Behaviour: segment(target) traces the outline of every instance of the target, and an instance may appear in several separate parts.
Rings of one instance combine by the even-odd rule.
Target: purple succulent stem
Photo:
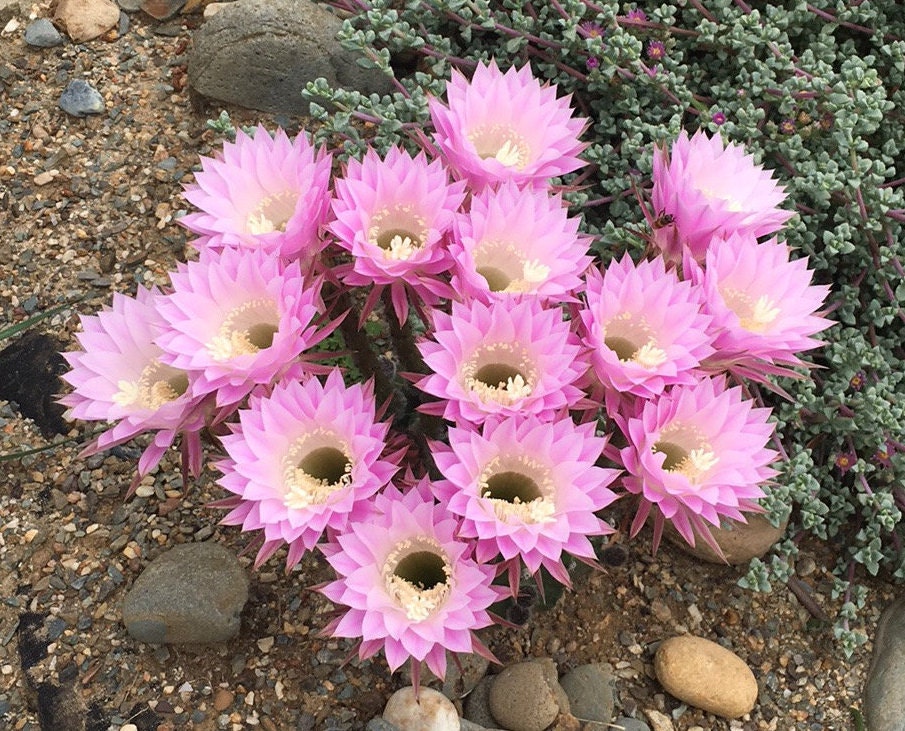
[[[905,222],[905,209],[893,209],[886,212],[886,216],[900,222]]]
[[[532,34],[526,33],[494,21],[493,29],[501,34],[519,38],[524,38],[541,47],[557,50],[561,50],[566,47],[562,44],[544,39]],[[481,30],[487,30],[487,28],[476,23],[472,22],[452,11],[446,10],[445,14],[461,26]],[[428,2],[422,2],[422,6],[428,12],[434,13],[434,9]]]
[[[905,177],[903,177],[880,185],[879,187],[882,188],[893,187],[897,187],[905,183]]]
[[[700,0],[690,0],[690,4],[702,14],[707,20],[711,22],[715,22],[715,16],[706,9],[703,5]]]
[[[821,10],[808,3],[807,6],[808,11],[822,18],[831,22],[836,23],[843,27],[865,33],[868,35],[872,35],[876,32],[875,29],[845,21],[840,21],[837,16],[829,12]]]
[[[744,0],[734,0],[736,5],[746,14],[750,14],[752,11],[751,7],[744,2]]]

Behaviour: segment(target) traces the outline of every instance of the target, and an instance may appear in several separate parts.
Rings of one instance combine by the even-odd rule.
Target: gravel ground
[[[216,526],[217,514],[204,504],[221,496],[208,474],[183,493],[176,461],[167,457],[136,498],[124,500],[138,450],[131,447],[79,461],[74,444],[0,463],[0,720],[10,729],[38,729],[38,715],[21,668],[16,631],[24,617],[48,615],[49,655],[33,672],[46,678],[75,677],[89,716],[102,728],[132,722],[140,729],[361,729],[405,678],[390,676],[382,661],[342,665],[350,645],[317,635],[331,609],[326,601],[304,588],[329,578],[323,563],[309,556],[287,577],[279,555],[254,574],[240,638],[226,645],[200,648],[147,646],[130,639],[119,620],[121,599],[147,562],[178,542],[214,540],[241,551],[246,542],[236,529]],[[194,111],[184,88],[185,54],[197,16],[160,24],[136,14],[128,31],[114,40],[40,50],[26,48],[21,28],[0,39],[0,327],[84,296],[78,304],[49,320],[45,328],[70,348],[79,312],[94,312],[116,291],[134,292],[136,282],[165,284],[167,271],[185,254],[185,232],[174,222],[184,205],[178,195],[201,154],[211,154],[220,141],[204,125],[218,110]],[[769,596],[738,589],[739,568],[702,565],[668,545],[652,558],[647,535],[629,544],[616,535],[611,565],[602,573],[582,576],[553,609],[530,612],[519,630],[495,628],[485,638],[504,663],[531,656],[552,656],[563,670],[584,662],[610,661],[618,673],[619,711],[630,714],[654,708],[672,715],[677,731],[693,729],[851,729],[850,707],[859,707],[870,643],[846,662],[834,645],[829,625],[817,623],[784,586]],[[688,708],[664,694],[652,676],[652,655],[659,641],[685,630],[722,642],[741,656],[754,671],[760,686],[759,704],[747,719],[730,723]],[[813,589],[813,599],[832,618],[840,607],[830,596],[829,570],[836,558],[827,546],[804,544],[801,580]],[[11,403],[0,402],[0,455],[46,444],[43,433]],[[70,79],[90,81],[106,99],[106,113],[79,120],[60,111],[56,101]],[[871,628],[894,593],[893,586],[875,580],[861,620]],[[235,120],[274,122],[265,115],[236,112]],[[67,436],[81,440],[89,430],[76,423]]]

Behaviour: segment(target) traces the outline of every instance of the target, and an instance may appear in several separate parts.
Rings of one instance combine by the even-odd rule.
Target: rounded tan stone
[[[754,674],[741,658],[718,644],[706,639],[689,635],[684,635],[665,640],[657,650],[654,661],[654,669],[659,682],[668,693],[690,705],[725,718],[738,718],[752,711],[757,698],[758,689]]]
[[[787,526],[787,521],[775,527],[764,514],[748,514],[745,523],[727,520],[725,527],[710,527],[711,533],[724,554],[721,558],[696,531],[695,546],[691,546],[678,532],[670,521],[666,521],[664,536],[688,554],[711,563],[736,565],[747,564],[753,558],[762,556],[782,538]]]

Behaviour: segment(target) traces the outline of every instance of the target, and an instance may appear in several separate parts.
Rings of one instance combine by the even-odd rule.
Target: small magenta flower
[[[331,623],[325,631],[335,637],[360,638],[359,657],[365,659],[383,650],[392,672],[412,657],[414,682],[422,661],[441,679],[446,673],[446,652],[490,654],[472,632],[493,623],[486,609],[501,598],[502,589],[491,586],[495,573],[494,569],[474,561],[472,544],[456,538],[458,522],[444,506],[436,504],[426,483],[420,483],[403,494],[392,486],[376,496],[372,513],[366,520],[351,522],[345,531],[320,548],[339,577],[319,590],[333,602],[346,609],[340,618]]]
[[[562,560],[564,553],[591,561],[595,552],[586,536],[610,533],[613,529],[594,514],[617,499],[608,487],[620,472],[595,466],[607,441],[595,435],[595,424],[576,425],[569,417],[546,423],[530,416],[525,419],[489,419],[480,432],[470,428],[450,428],[449,447],[434,445],[434,461],[447,480],[433,484],[436,496],[449,512],[462,517],[458,536],[476,540],[476,558],[481,562],[501,557],[515,583],[511,588],[516,595],[520,560],[533,575],[543,566],[561,583],[569,585],[569,576]]]
[[[865,383],[866,377],[864,371],[859,371],[851,377],[849,383],[849,387],[856,391],[860,391],[863,387]]]
[[[626,14],[625,19],[630,21],[643,22],[647,22],[647,17],[646,13],[642,10],[638,9],[632,9]]]
[[[163,350],[154,341],[166,325],[158,307],[161,297],[157,291],[139,287],[134,298],[114,292],[111,306],[92,316],[80,316],[82,331],[75,336],[83,350],[62,353],[71,369],[61,377],[73,386],[73,391],[60,399],[72,417],[88,421],[116,422],[111,428],[101,434],[82,454],[87,456],[123,443],[144,432],[156,432],[139,461],[139,475],[147,474],[160,460],[180,432],[196,432],[204,426],[205,414],[199,399],[193,398],[189,386],[190,373],[162,362]]]
[[[401,148],[393,147],[382,160],[375,151],[369,150],[362,161],[350,160],[344,176],[337,181],[333,209],[336,219],[328,226],[341,246],[352,253],[353,263],[339,272],[343,281],[354,286],[390,287],[395,312],[400,323],[405,323],[408,315],[409,291],[429,306],[452,294],[439,277],[453,265],[446,246],[446,234],[465,195],[463,182],[451,183],[440,160],[429,163],[423,153],[413,158]]]
[[[684,130],[669,151],[659,147],[654,152],[652,203],[657,216],[671,215],[672,224],[654,233],[665,255],[673,261],[682,261],[682,247],[687,246],[695,261],[703,261],[712,238],[717,235],[728,236],[734,233],[759,237],[776,232],[794,213],[777,207],[787,198],[784,189],[738,145],[731,143],[725,144],[719,135],[709,136],[701,130],[690,138]]]
[[[585,38],[603,38],[606,32],[604,28],[598,23],[591,21],[586,21],[579,24],[578,29],[579,35]]]
[[[759,485],[777,473],[769,467],[778,454],[766,447],[775,426],[767,421],[771,410],[754,407],[753,401],[743,399],[740,386],[726,389],[724,377],[704,378],[693,386],[676,386],[659,396],[644,402],[637,414],[627,420],[625,432],[629,445],[621,450],[622,461],[629,475],[622,481],[628,491],[640,497],[639,510],[632,525],[632,536],[639,531],[654,507],[655,544],[659,542],[664,520],[670,520],[682,536],[693,546],[696,532],[710,541],[711,535],[707,524],[719,526],[721,517],[744,521],[743,511],[759,511],[757,500],[764,495]]]
[[[574,299],[573,293],[583,285],[581,276],[590,263],[589,239],[578,231],[579,219],[570,217],[561,197],[542,190],[522,189],[509,181],[495,189],[489,188],[473,196],[468,211],[457,215],[449,253],[455,263],[451,286],[463,298],[496,299],[532,295],[554,303]]]
[[[171,274],[172,291],[161,298],[158,307],[166,325],[156,341],[164,351],[161,361],[191,375],[190,387],[194,396],[201,396],[215,392],[218,408],[236,404],[257,385],[274,383],[282,377],[301,354],[326,336],[327,331],[318,332],[313,323],[320,310],[320,281],[310,282],[303,278],[298,261],[283,265],[276,257],[259,250],[227,248],[219,252],[202,252],[199,261],[177,265],[177,271]]]
[[[714,336],[708,332],[711,318],[703,313],[699,293],[689,282],[680,282],[674,270],[667,271],[661,257],[635,264],[627,253],[620,261],[613,260],[602,274],[594,268],[587,275],[587,308],[581,312],[586,341],[591,350],[591,361],[598,379],[608,389],[646,398],[660,393],[670,385],[696,383],[698,364],[714,352],[711,344]]]
[[[184,197],[201,211],[180,218],[181,224],[203,236],[199,243],[206,247],[239,246],[263,249],[286,258],[301,258],[304,268],[323,248],[319,230],[325,221],[329,210],[329,189],[332,159],[323,149],[316,152],[303,132],[291,142],[283,130],[278,129],[273,137],[260,125],[253,138],[241,131],[237,132],[235,143],[225,142],[221,155],[215,158],[201,157],[202,171],[196,173],[195,182],[186,187]]]
[[[655,62],[658,62],[664,59],[666,55],[666,49],[664,43],[659,40],[650,40],[646,49],[646,54],[649,59]]]
[[[255,564],[260,565],[281,546],[288,543],[287,570],[320,540],[325,531],[343,531],[350,521],[364,519],[370,509],[370,498],[387,484],[397,469],[394,458],[382,459],[388,425],[376,421],[372,384],[345,386],[340,371],[333,369],[322,383],[312,376],[303,384],[297,381],[282,381],[268,396],[252,396],[247,408],[238,410],[239,422],[233,426],[233,433],[221,438],[228,457],[216,465],[223,474],[218,483],[238,497],[224,504],[232,509],[221,522],[228,525],[241,525],[244,531],[262,531],[264,540]]]
[[[436,98],[429,101],[430,114],[435,128],[435,139],[449,165],[476,190],[508,180],[524,185],[547,186],[549,179],[574,171],[586,164],[578,156],[586,146],[578,140],[588,120],[573,117],[569,96],[557,98],[555,85],[542,85],[533,75],[528,65],[502,73],[492,59],[489,64],[479,63],[470,82],[455,69],[447,86],[447,106]]]
[[[816,314],[829,291],[829,285],[813,285],[807,257],[790,261],[790,247],[774,238],[761,243],[752,235],[742,236],[734,234],[726,238],[716,237],[706,253],[706,264],[703,269],[693,262],[686,262],[686,275],[702,290],[705,311],[713,317],[715,361],[754,364],[761,362],[792,365],[801,364],[797,354],[823,345],[813,335],[831,326],[834,322]]]
[[[711,120],[714,124],[718,126],[722,126],[727,120],[726,114],[721,111],[717,111],[712,114]]]
[[[791,135],[795,133],[797,129],[796,123],[794,119],[790,118],[786,118],[779,123],[778,128],[781,134],[787,135]]]
[[[839,453],[835,458],[834,463],[841,474],[845,474],[857,463],[858,459],[857,454],[853,451]]]
[[[543,418],[552,418],[562,409],[576,405],[583,395],[575,383],[587,370],[587,364],[582,354],[582,347],[558,308],[546,309],[533,298],[518,300],[501,300],[486,304],[478,300],[465,304],[453,302],[451,314],[434,311],[432,337],[417,344],[426,364],[433,372],[416,383],[418,388],[443,400],[424,404],[419,409],[454,422],[482,423],[489,415],[533,415]]]
[[[884,445],[878,448],[875,452],[873,457],[875,462],[886,468],[892,468],[892,463],[891,458],[895,451],[891,447],[891,446],[888,440]]]
[[[586,61],[586,68],[589,70],[594,70],[599,68],[600,63],[599,59],[595,56],[590,56]]]

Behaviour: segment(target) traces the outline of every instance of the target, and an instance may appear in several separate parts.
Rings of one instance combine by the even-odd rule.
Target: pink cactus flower
[[[202,170],[195,175],[195,183],[186,186],[184,197],[201,211],[180,218],[180,223],[201,236],[205,246],[238,246],[262,249],[288,259],[301,258],[304,270],[324,247],[319,232],[328,214],[331,158],[324,150],[316,151],[302,132],[293,141],[279,128],[272,138],[263,126],[258,126],[253,138],[239,130],[234,143],[224,142],[222,154],[214,158],[201,157]]]
[[[333,209],[336,218],[329,227],[341,246],[351,252],[354,262],[340,271],[343,281],[354,286],[376,287],[375,292],[389,285],[396,315],[400,323],[406,323],[409,304],[408,293],[412,293],[422,302],[432,306],[453,293],[440,276],[453,266],[447,247],[446,236],[465,194],[463,183],[451,183],[440,160],[428,163],[423,153],[413,158],[401,148],[391,148],[383,160],[371,149],[361,162],[350,160],[345,175],[337,181]]]
[[[669,519],[689,544],[695,545],[695,531],[720,552],[707,525],[719,526],[722,517],[743,521],[745,511],[761,511],[756,501],[764,495],[760,485],[777,473],[768,466],[776,459],[778,453],[766,447],[775,426],[768,422],[770,409],[754,407],[753,401],[743,399],[740,387],[725,389],[725,377],[703,378],[692,386],[675,386],[661,395],[641,403],[635,416],[628,418],[624,432],[629,444],[619,452],[628,475],[622,482],[628,491],[639,496],[640,506],[632,526],[632,535],[639,531],[654,507],[655,544],[659,543],[664,521]]]
[[[173,292],[161,298],[158,307],[167,326],[156,340],[165,352],[160,358],[164,363],[192,374],[191,391],[196,397],[215,392],[218,407],[236,404],[257,385],[276,383],[301,354],[325,336],[313,324],[321,306],[319,281],[309,282],[302,276],[298,261],[283,265],[278,259],[259,250],[225,248],[221,253],[205,252],[198,261],[180,265],[171,276]]]
[[[739,145],[724,142],[718,134],[710,137],[703,131],[696,132],[690,139],[684,130],[669,151],[660,147],[654,153],[652,202],[656,216],[671,216],[671,223],[654,232],[666,256],[674,261],[682,261],[682,247],[688,247],[693,258],[701,263],[714,236],[724,237],[735,233],[758,237],[775,233],[794,213],[777,207],[787,198],[784,189]]]
[[[486,609],[501,598],[500,588],[491,586],[495,569],[475,562],[471,544],[456,538],[457,520],[433,500],[424,482],[403,494],[391,486],[375,498],[373,514],[365,521],[351,523],[334,541],[321,547],[339,578],[320,589],[332,602],[348,609],[325,630],[336,637],[361,638],[358,655],[364,660],[382,649],[393,672],[411,657],[413,661],[413,673],[417,686],[417,670],[423,661],[438,678],[446,675],[446,652],[490,654],[472,632],[493,623]]]
[[[574,299],[573,293],[582,285],[581,276],[592,260],[588,254],[589,238],[578,233],[579,219],[569,217],[560,195],[552,196],[542,190],[521,189],[509,181],[495,189],[487,189],[473,197],[468,211],[460,213],[456,218],[455,235],[449,249],[455,264],[452,280],[453,289],[462,296],[482,299],[505,298],[527,294],[537,296],[551,304]]]
[[[578,141],[588,120],[573,117],[569,96],[557,98],[555,85],[543,85],[533,76],[529,65],[502,73],[492,59],[489,64],[479,63],[470,81],[455,69],[447,86],[447,106],[437,99],[429,100],[430,113],[435,129],[435,139],[449,165],[476,190],[508,180],[527,186],[545,187],[550,179],[574,171],[586,163],[578,157],[586,145]]]
[[[543,566],[562,584],[571,584],[562,559],[564,553],[592,562],[595,552],[586,536],[610,533],[613,529],[594,514],[617,499],[608,487],[620,472],[595,466],[607,441],[595,435],[595,423],[576,425],[568,416],[549,423],[529,418],[488,419],[480,432],[470,428],[450,428],[448,446],[434,445],[434,460],[446,479],[434,484],[435,494],[448,511],[461,517],[460,537],[476,540],[476,556],[479,561],[491,561],[499,556],[509,567],[513,593],[517,593],[517,580],[521,561],[533,575]]]
[[[545,309],[534,298],[514,301],[501,300],[486,304],[476,300],[468,304],[453,303],[451,314],[434,311],[431,339],[422,341],[418,346],[426,364],[434,372],[417,382],[418,388],[443,400],[422,405],[421,410],[457,422],[481,423],[490,415],[535,415],[542,418],[552,418],[561,410],[575,405],[583,396],[575,382],[586,373],[588,367],[579,342],[558,308]]]
[[[264,542],[256,562],[260,564],[282,545],[288,544],[287,570],[320,540],[325,531],[343,531],[350,520],[360,520],[367,514],[369,499],[388,482],[398,468],[393,457],[382,458],[388,426],[376,421],[372,384],[345,386],[340,371],[333,369],[323,383],[311,376],[304,384],[297,381],[282,381],[268,396],[252,396],[247,409],[239,409],[239,423],[233,426],[233,433],[221,438],[228,457],[216,465],[224,473],[218,483],[239,497],[231,503],[232,509],[220,522],[230,525],[241,525],[244,531],[263,531]]]
[[[613,260],[602,274],[592,268],[587,277],[587,307],[581,314],[596,376],[607,389],[646,398],[661,393],[668,385],[693,384],[698,378],[697,368],[702,360],[713,353],[712,336],[708,331],[710,317],[701,313],[702,305],[698,291],[687,282],[680,282],[674,270],[667,270],[661,257],[636,264],[627,254],[619,261]]]

